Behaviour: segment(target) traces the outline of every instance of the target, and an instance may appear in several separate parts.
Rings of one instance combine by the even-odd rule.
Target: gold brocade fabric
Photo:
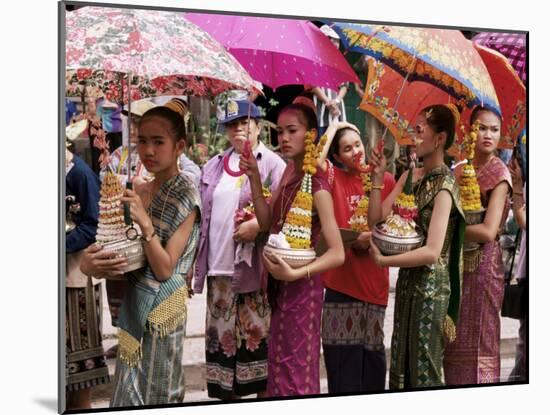
[[[481,258],[481,252],[480,248],[479,248],[472,251],[464,252],[464,271],[467,272],[474,272],[479,266]]]

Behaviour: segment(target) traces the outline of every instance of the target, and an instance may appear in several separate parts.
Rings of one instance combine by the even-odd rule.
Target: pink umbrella
[[[304,84],[330,88],[336,90],[344,82],[360,82],[356,74],[341,53],[323,33],[312,23],[304,20],[243,16],[208,14],[186,13],[186,18],[200,27],[225,46],[231,53],[245,68],[254,79],[272,88],[276,88],[283,85]]]

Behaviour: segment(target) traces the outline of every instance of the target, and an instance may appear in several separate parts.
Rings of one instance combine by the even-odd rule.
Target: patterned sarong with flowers
[[[264,391],[267,384],[267,338],[271,312],[265,292],[260,290],[245,294],[233,293],[231,287],[231,276],[210,276],[207,280],[207,304],[208,308],[206,326],[206,376],[209,396],[221,399],[229,399],[235,396],[243,396]]]

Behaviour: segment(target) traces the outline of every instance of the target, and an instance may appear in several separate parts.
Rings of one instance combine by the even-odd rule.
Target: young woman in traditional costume
[[[368,199],[371,189],[370,171],[365,171],[365,149],[356,126],[343,122],[330,124],[326,132],[327,142],[319,159],[319,168],[327,173],[333,199],[334,213],[339,227],[360,232],[358,238],[346,250],[346,259],[343,265],[323,273],[325,292],[322,320],[322,341],[329,393],[362,392],[385,389],[386,359],[384,344],[384,319],[389,293],[389,272],[387,267],[379,268],[369,255],[371,233],[367,227]],[[382,198],[386,198],[396,185],[391,173],[384,172]]]
[[[503,230],[510,207],[512,187],[511,175],[506,165],[495,154],[500,138],[501,120],[499,116],[488,109],[477,107],[471,114],[470,125],[479,124],[473,163],[480,188],[482,206],[486,209],[484,220],[479,224],[466,226],[465,240],[480,243],[481,247],[476,251],[464,253],[464,271],[463,294],[456,341],[448,346],[445,353],[445,379],[447,385],[458,385],[500,382],[500,313],[504,292],[504,271],[499,237]],[[460,166],[455,172],[458,178],[463,170]]]
[[[444,345],[444,332],[448,339],[452,340],[460,303],[460,287],[464,217],[460,206],[459,187],[449,168],[444,164],[444,152],[452,145],[457,116],[449,107],[442,105],[433,105],[422,110],[416,119],[416,155],[423,160],[423,167],[414,169],[412,176],[414,198],[419,214],[417,224],[425,237],[423,246],[405,253],[391,256],[383,256],[371,238],[371,255],[378,266],[385,267],[400,267],[396,290],[395,314],[391,347],[390,388],[396,389],[440,386],[444,384],[442,370]],[[394,201],[404,187],[409,172],[403,173],[391,194],[382,203],[381,196],[385,158],[375,148],[371,162],[376,166],[372,176],[373,183],[369,205],[369,227],[374,227],[377,222],[388,215]]]
[[[146,112],[140,121],[137,147],[140,159],[149,172],[154,173],[154,180],[126,191],[122,201],[129,204],[131,216],[141,229],[144,248],[148,263],[146,267],[125,275],[128,280],[128,288],[122,305],[118,322],[119,349],[115,374],[115,384],[110,403],[111,407],[181,403],[184,398],[183,349],[187,312],[186,304],[188,296],[186,277],[193,260],[198,240],[200,212],[200,199],[198,190],[189,178],[179,173],[177,161],[185,145],[185,125],[183,115],[168,107],[155,107]],[[108,253],[97,247],[88,250],[81,268],[86,273],[97,276],[122,274],[124,260],[109,258]]]
[[[272,203],[268,205],[264,199],[257,164],[253,157],[241,158],[240,165],[250,179],[254,204],[259,225],[262,230],[277,234],[283,230],[283,225],[290,225],[290,216],[301,223],[294,227],[302,231],[293,233],[293,237],[306,245],[315,246],[320,236],[321,228],[328,247],[327,252],[309,264],[298,268],[292,268],[278,256],[264,254],[264,263],[269,273],[269,294],[272,306],[272,313],[268,347],[268,373],[267,396],[284,396],[314,394],[320,393],[319,361],[320,357],[320,328],[323,299],[323,285],[320,273],[344,263],[344,251],[334,215],[330,188],[323,175],[317,174],[314,153],[317,125],[315,113],[310,107],[302,104],[290,104],[281,110],[277,121],[278,139],[283,155],[291,161],[283,176],[282,183],[273,195]],[[301,206],[309,205],[303,201],[312,196],[312,208],[301,209],[295,206],[289,216],[293,201],[298,200]],[[307,175],[311,176],[311,188],[301,189],[302,180]],[[306,225],[310,214],[311,225]]]

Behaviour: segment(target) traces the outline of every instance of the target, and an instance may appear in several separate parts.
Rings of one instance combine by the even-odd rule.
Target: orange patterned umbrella
[[[400,145],[411,145],[413,141],[414,131],[411,124],[421,109],[429,105],[453,103],[457,104],[457,98],[427,82],[420,81],[410,82],[405,85],[397,107],[396,104],[403,81],[402,75],[389,66],[371,57],[367,57],[368,71],[368,76],[364,93],[359,108],[370,113],[386,126]],[[461,137],[461,127],[468,119],[471,111],[464,108],[462,114],[462,123],[457,126],[457,137]]]

